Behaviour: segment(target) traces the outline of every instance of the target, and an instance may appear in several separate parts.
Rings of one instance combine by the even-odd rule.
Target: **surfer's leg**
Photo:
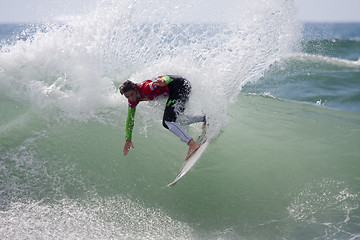
[[[185,105],[188,99],[189,94],[191,90],[189,83],[186,79],[178,77],[171,76],[174,80],[168,84],[168,85],[170,92],[169,98],[168,98],[164,112],[163,119],[163,125],[165,128],[169,128],[165,122],[177,122],[178,115],[183,112],[184,112],[185,108]]]
[[[168,100],[167,105],[174,106],[174,110],[176,115],[175,117],[176,117],[174,121],[176,121],[182,124],[189,125],[193,123],[202,122],[206,122],[206,117],[205,115],[195,116],[185,115],[181,114],[185,111],[185,106],[189,98],[189,95],[191,91],[191,86],[189,81],[184,78],[177,76],[170,76],[173,80],[168,86],[170,91],[170,95]],[[181,115],[179,118],[180,113]]]
[[[186,79],[178,77],[169,76],[174,79],[168,86],[170,90],[170,95],[165,108],[163,120],[163,126],[168,129],[174,134],[180,138],[182,142],[186,142],[189,147],[188,153],[185,159],[187,160],[191,155],[193,153],[201,146],[192,139],[183,127],[176,121],[179,114],[180,113],[184,112],[186,103],[188,99],[191,88],[189,83]]]
[[[175,109],[175,103],[170,103],[172,104],[167,104],[164,112],[163,121],[163,126],[168,129],[174,134],[179,137],[181,141],[186,143],[188,144],[191,139],[192,139],[184,128],[177,122],[176,123],[177,117],[177,112]]]
[[[206,117],[205,115],[201,116],[193,116],[185,115],[184,118],[179,119],[181,124],[189,125],[195,123],[202,122],[206,122]]]
[[[187,155],[185,159],[187,160],[200,146],[197,142],[192,139],[186,131],[179,123],[173,122],[164,121],[163,123],[166,128],[171,132],[180,138],[182,142],[186,142],[189,147],[189,149]]]
[[[164,121],[164,123],[170,131],[181,139],[181,141],[187,143],[187,144],[189,147],[189,149],[187,155],[185,159],[187,160],[200,146],[199,144],[190,137],[186,131],[179,123],[173,122]]]
[[[179,123],[175,122],[164,121],[164,125],[165,124],[167,129],[174,134],[179,137],[181,141],[186,143],[187,145],[192,139],[186,131]]]

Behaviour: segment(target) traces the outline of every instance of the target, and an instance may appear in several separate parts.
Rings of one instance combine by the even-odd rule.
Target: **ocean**
[[[60,16],[53,21],[27,24],[0,24],[0,239],[292,239],[360,239],[360,23],[302,23],[296,20],[296,9],[291,1],[227,1],[223,2],[185,1],[174,4],[164,0],[148,1],[122,1],[104,0],[86,13]],[[187,147],[161,125],[165,99],[140,103],[137,110],[133,138],[134,147],[127,156],[123,156],[127,102],[116,89],[126,78],[138,82],[163,74],[174,74],[186,77],[192,83],[192,91],[186,110],[186,114],[206,114],[211,143],[195,167],[172,188],[167,187],[177,174],[187,152]],[[195,138],[201,129],[198,123],[185,127]]]

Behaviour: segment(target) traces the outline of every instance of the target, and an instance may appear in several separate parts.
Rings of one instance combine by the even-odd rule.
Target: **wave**
[[[131,79],[137,82],[162,74],[177,74],[188,78],[193,86],[193,100],[188,109],[195,112],[206,112],[218,132],[223,126],[224,119],[218,119],[219,111],[224,118],[227,107],[236,99],[244,83],[258,79],[273,61],[292,51],[300,36],[300,25],[292,17],[291,3],[274,4],[270,10],[263,7],[261,1],[250,3],[251,14],[240,7],[241,3],[237,1],[226,4],[195,2],[181,3],[171,6],[165,1],[160,0],[149,2],[146,8],[139,2],[124,1],[120,3],[109,0],[99,2],[97,8],[87,14],[69,18],[65,23],[46,23],[38,26],[36,31],[29,31],[23,39],[19,39],[11,44],[2,46],[0,54],[1,93],[12,99],[28,102],[39,108],[56,107],[69,116],[81,119],[87,119],[106,108],[122,106],[126,104],[116,91],[118,84],[126,79]],[[214,14],[218,14],[219,18],[211,18],[212,7],[216,7]]]
[[[1,215],[0,235],[5,236],[60,236],[66,238],[70,236],[97,236],[101,238],[123,238],[171,239],[179,237],[201,239],[268,238],[278,238],[284,235],[288,238],[296,238],[300,235],[318,239],[337,228],[346,228],[347,232],[332,232],[335,239],[346,234],[354,237],[358,232],[358,163],[359,153],[358,147],[360,122],[358,114],[319,108],[276,99],[240,94],[236,104],[231,105],[228,114],[230,124],[211,143],[201,159],[190,173],[173,188],[165,187],[173,178],[181,165],[186,149],[157,122],[148,122],[147,132],[141,131],[141,124],[136,125],[134,136],[135,149],[125,158],[121,156],[124,128],[116,124],[102,123],[96,120],[85,122],[74,120],[50,121],[36,114],[27,117],[27,123],[15,129],[9,129],[0,136],[1,142],[7,144],[0,147]],[[106,118],[116,120],[119,116],[108,114]],[[39,227],[33,231],[27,231],[35,225]],[[303,225],[310,226],[312,230],[304,229]],[[60,222],[55,226],[55,219]]]
[[[320,40],[308,41],[302,44],[303,51],[310,54],[327,56],[330,57],[334,57],[338,58],[351,60],[355,61],[359,59],[360,45],[360,41],[356,40],[342,39],[337,39],[336,38],[329,40]]]
[[[360,67],[360,57],[357,61],[353,60],[344,59],[335,57],[331,57],[313,54],[303,53],[297,53],[288,59],[305,63],[309,65],[314,64],[318,64],[317,66],[322,65],[322,66],[326,66],[329,68],[339,67],[342,68],[348,68],[359,69]]]
[[[355,61],[334,57],[325,56],[306,53],[295,53],[271,65],[262,78],[255,82],[246,84],[242,91],[246,93],[252,93],[260,95],[269,95],[273,97],[313,104],[314,105],[356,112],[360,112],[360,94],[358,90],[360,86],[358,80],[360,76],[360,60]]]

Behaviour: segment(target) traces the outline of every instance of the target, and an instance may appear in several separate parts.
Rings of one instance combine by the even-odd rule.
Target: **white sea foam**
[[[149,209],[134,201],[120,197],[114,197],[105,199],[94,198],[87,201],[78,201],[70,199],[65,199],[51,203],[40,201],[13,202],[6,211],[0,210],[0,236],[4,239],[102,239],[192,239],[193,229],[185,223],[171,219],[162,211],[158,209]]]

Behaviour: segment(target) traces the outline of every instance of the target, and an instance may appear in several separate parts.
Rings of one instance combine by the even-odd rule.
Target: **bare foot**
[[[199,148],[200,148],[200,145],[192,139],[193,140],[190,140],[188,144],[189,148],[188,153],[185,159],[186,160],[188,160],[191,155]]]

